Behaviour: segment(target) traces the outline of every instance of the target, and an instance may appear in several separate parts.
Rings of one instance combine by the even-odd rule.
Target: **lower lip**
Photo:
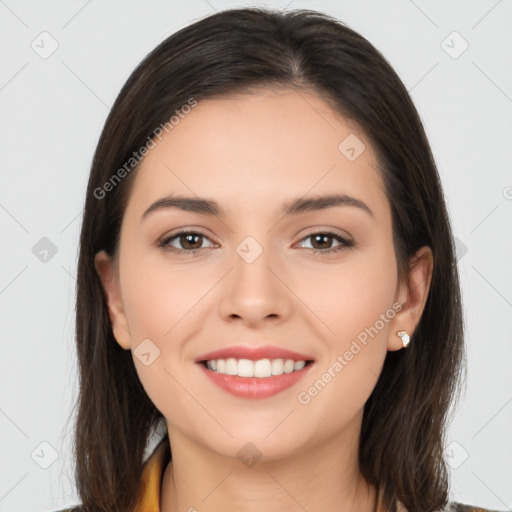
[[[237,397],[258,399],[272,396],[292,386],[302,379],[314,363],[310,363],[300,370],[294,371],[290,373],[284,373],[281,375],[262,378],[250,377],[243,377],[223,374],[208,369],[202,363],[198,363],[209,379],[218,386],[228,392]]]

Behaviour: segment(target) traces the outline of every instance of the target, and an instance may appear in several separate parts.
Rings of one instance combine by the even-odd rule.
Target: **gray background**
[[[74,296],[77,244],[87,177],[94,148],[110,106],[133,68],[163,38],[200,17],[234,5],[269,5],[284,8],[314,8],[336,16],[369,39],[390,60],[409,90],[420,112],[438,164],[459,248],[459,261],[467,331],[468,383],[447,434],[447,454],[451,469],[451,497],[457,500],[494,509],[512,509],[512,350],[510,321],[512,310],[512,165],[512,0],[450,1],[405,0],[387,1],[304,1],[239,4],[219,0],[173,1],[78,1],[38,2],[0,0],[0,49],[1,162],[0,215],[2,246],[0,253],[0,511],[19,512],[55,510],[78,502],[73,486],[71,453],[72,405],[76,390],[76,367],[74,345]]]

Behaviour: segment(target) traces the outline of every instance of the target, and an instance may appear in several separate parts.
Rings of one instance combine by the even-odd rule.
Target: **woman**
[[[99,141],[90,175],[80,240],[76,316],[80,385],[75,438],[76,480],[83,511],[174,511],[279,510],[387,511],[484,510],[448,501],[448,473],[442,450],[449,406],[459,392],[464,354],[461,301],[452,234],[437,170],[420,118],[402,82],[383,56],[363,37],[333,18],[314,11],[273,12],[260,9],[233,9],[204,18],[166,39],[135,69],[116,100]],[[156,427],[164,426],[164,437],[155,447],[148,442]]]

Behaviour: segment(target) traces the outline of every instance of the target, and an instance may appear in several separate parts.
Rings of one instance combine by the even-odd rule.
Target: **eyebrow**
[[[321,195],[310,197],[297,198],[283,204],[282,209],[282,213],[283,217],[302,214],[308,212],[322,210],[333,207],[344,206],[356,207],[374,217],[373,213],[366,203],[356,198],[343,194],[331,194],[329,195]],[[180,209],[184,211],[192,212],[204,215],[209,215],[221,217],[225,217],[225,211],[216,201],[204,198],[185,196],[172,195],[172,194],[157,200],[149,206],[143,214],[141,220],[143,220],[156,211],[172,208]]]

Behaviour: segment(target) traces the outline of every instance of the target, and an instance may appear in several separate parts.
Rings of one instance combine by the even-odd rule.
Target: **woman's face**
[[[106,288],[115,337],[123,348],[132,350],[135,367],[148,396],[167,419],[170,437],[186,438],[221,455],[234,456],[250,441],[267,459],[283,457],[341,436],[358,436],[364,405],[377,382],[387,351],[403,347],[395,332],[405,328],[411,335],[423,305],[421,277],[416,286],[417,299],[399,285],[393,244],[391,211],[370,143],[356,126],[334,114],[318,96],[284,89],[201,101],[149,150],[137,172],[122,224],[118,268],[111,268],[104,252],[97,254],[96,266]],[[313,360],[300,371],[267,377],[222,376],[197,361],[214,350],[242,348],[223,371],[282,373],[287,367],[274,360],[290,358],[278,352],[244,353],[243,349],[264,347],[298,352],[294,360]],[[219,211],[213,214],[203,207],[197,211],[157,202],[170,197],[216,202]],[[334,194],[343,198],[336,202],[315,203],[284,212],[287,205]],[[269,360],[254,365],[237,359]],[[182,230],[192,231],[197,234],[177,236]],[[399,308],[410,298],[410,307]]]

